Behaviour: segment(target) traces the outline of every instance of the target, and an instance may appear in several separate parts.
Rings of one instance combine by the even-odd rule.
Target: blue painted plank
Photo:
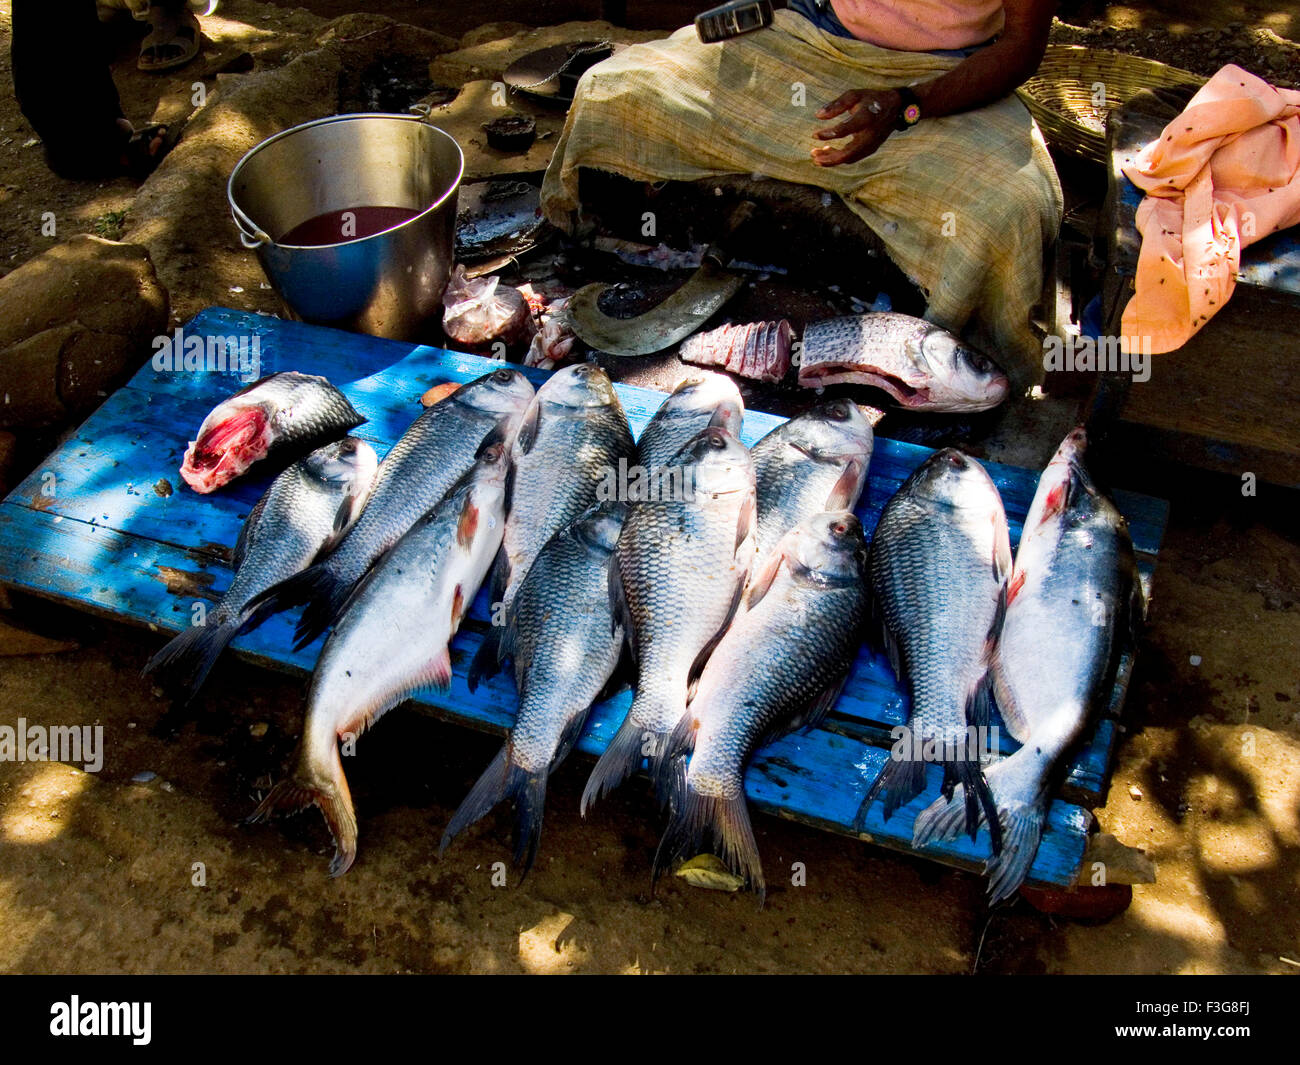
[[[132,585],[109,567],[77,576],[76,567],[57,579],[45,593],[137,620],[177,627],[187,621],[194,594],[214,596],[228,583],[227,548],[271,475],[250,476],[213,495],[199,497],[179,480],[177,470],[187,441],[209,409],[241,384],[232,374],[144,369],[106,402],[57,453],[12,493],[5,515],[22,517],[41,531],[38,551],[22,535],[6,536],[0,549],[0,580],[33,588],[62,565],[63,537],[75,540],[120,531],[137,555],[153,553],[173,561],[157,564]],[[188,334],[222,336],[256,333],[262,374],[286,368],[326,374],[371,421],[358,430],[383,455],[419,411],[418,398],[430,385],[476,378],[498,364],[472,355],[354,335],[213,307],[183,327]],[[876,750],[882,759],[890,728],[907,720],[907,698],[883,659],[862,650],[844,694],[822,733],[818,751]],[[898,485],[930,454],[930,449],[880,438],[859,513],[869,534]],[[502,677],[474,696],[454,689],[449,699],[435,700],[442,710],[466,723],[499,730],[508,725],[514,713],[513,685]],[[1103,795],[1115,736],[1114,723],[1102,721],[1070,765],[1067,788],[1088,803]],[[241,638],[235,648],[265,664],[309,670],[320,645],[288,653],[292,614],[274,618],[257,632]],[[1120,492],[1116,501],[1130,518],[1144,576],[1149,580],[1167,516],[1167,503]],[[1016,541],[1037,472],[986,462],[1002,493]],[[663,393],[623,385],[617,387],[636,434],[664,399]],[[594,754],[604,746],[606,732],[617,724],[630,697],[625,693],[599,709],[581,746]],[[186,566],[210,583],[196,592],[192,580],[171,595],[159,578],[158,564],[183,572]],[[747,412],[743,436],[751,444],[784,419],[761,412]],[[816,823],[819,807],[810,800],[787,815]],[[486,591],[474,603],[471,621],[484,622],[489,617]],[[465,647],[479,638],[467,631],[454,650],[461,666]],[[900,828],[880,841],[910,849]],[[1115,687],[1113,711],[1122,703],[1128,672]],[[823,782],[830,794],[842,783],[832,775]],[[161,495],[153,486],[165,479],[173,489]],[[851,819],[826,822],[851,831]],[[540,371],[528,371],[536,384],[548,376]],[[1015,749],[1004,731],[1003,752]],[[960,853],[942,856],[962,865]],[[130,604],[148,603],[145,613]]]
[[[33,593],[76,602],[121,619],[172,630],[188,624],[188,608],[167,589],[168,577],[206,585],[209,596],[217,598],[229,582],[230,570],[215,562],[199,561],[175,546],[5,502],[0,505],[0,571],[6,583]],[[863,796],[888,756],[887,750],[820,729],[787,737],[762,749],[746,776],[746,795],[757,810],[912,853],[911,826],[915,813],[939,796],[941,771],[929,765],[926,792],[885,823],[876,803],[860,830],[853,824]],[[483,637],[468,627],[452,642],[453,684],[447,693],[421,693],[414,701],[443,718],[500,735],[512,724],[516,705],[513,682],[502,675],[489,680],[471,696],[464,680],[468,665]],[[1047,829],[1029,875],[1032,883],[1061,886],[1073,883],[1082,859],[1091,815],[1085,809],[1058,800],[1051,805]],[[274,666],[307,676],[319,652],[320,641],[298,652],[289,650],[294,613],[272,617],[264,626],[235,640],[231,651],[258,664]],[[577,748],[590,756],[600,755],[625,714],[632,695],[626,689],[595,708]],[[966,838],[925,848],[923,854],[970,871],[980,869],[989,847],[983,831],[974,843]]]

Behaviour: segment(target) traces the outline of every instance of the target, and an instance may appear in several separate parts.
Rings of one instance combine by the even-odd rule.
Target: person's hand
[[[856,161],[874,153],[894,129],[902,109],[902,99],[895,90],[873,90],[859,89],[846,92],[816,113],[817,118],[827,120],[846,114],[844,120],[813,134],[818,140],[836,140],[847,137],[847,143],[834,147],[826,146],[814,147],[811,152],[814,162],[821,166],[833,166]]]

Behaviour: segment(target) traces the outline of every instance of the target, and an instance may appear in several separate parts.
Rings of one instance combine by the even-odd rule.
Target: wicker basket
[[[1105,130],[1108,113],[1126,102],[1141,89],[1204,84],[1204,77],[1142,57],[1073,45],[1050,45],[1035,75],[1018,90],[1018,95],[1033,115],[1049,144],[1103,165],[1107,160]],[[1103,90],[1105,102],[1100,108],[1096,103]]]

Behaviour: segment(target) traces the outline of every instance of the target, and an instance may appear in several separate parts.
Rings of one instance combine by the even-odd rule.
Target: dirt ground
[[[623,789],[584,822],[575,811],[589,763],[574,757],[553,777],[540,861],[524,885],[492,886],[491,863],[508,860],[504,814],[465,835],[441,861],[434,856],[441,830],[499,742],[400,708],[367,737],[350,775],[363,826],[359,862],[338,882],[326,878],[327,841],[315,816],[251,829],[239,823],[291,754],[301,723],[302,682],[226,660],[193,717],[179,720],[139,672],[160,637],[31,599],[14,599],[13,619],[78,645],[64,653],[0,657],[0,723],[101,723],[109,758],[99,774],[64,765],[0,763],[0,972],[539,972],[1300,973],[1300,536],[1293,493],[1267,488],[1243,497],[1239,479],[1161,468],[1138,456],[1111,462],[1114,484],[1171,498],[1173,509],[1109,798],[1096,813],[1102,827],[1157,861],[1158,882],[1135,887],[1131,908],[1103,925],[1044,917],[1021,901],[988,913],[980,879],[764,816],[754,823],[770,886],[765,910],[750,897],[694,890],[671,878],[651,897],[648,870],[658,836],[655,808],[636,788]],[[50,175],[12,98],[8,77],[9,4],[0,1],[0,236],[10,270],[53,242],[39,231],[42,212],[54,210],[62,240],[76,232],[124,233],[136,189],[128,182],[65,182]],[[1207,28],[1227,31],[1233,22],[1300,40],[1300,14],[1278,3],[1227,3],[1205,14],[1189,0],[1150,0],[1130,5],[1064,4],[1062,34],[1143,33],[1174,54],[1185,36],[1193,69]],[[288,62],[327,19],[353,6],[339,0],[297,6],[228,2],[205,25],[209,58],[247,49],[262,66]],[[151,78],[134,71],[132,41],[121,40],[115,74],[131,119],[184,112],[195,70]],[[479,25],[473,5],[390,2],[368,8],[456,38]],[[505,0],[492,17],[529,23],[596,17],[598,4]],[[630,3],[633,26],[674,28],[704,5]],[[213,204],[210,229],[189,235],[194,248],[237,249],[223,204]],[[258,306],[257,266],[244,264],[245,289],[235,306]],[[796,861],[807,866],[806,888],[780,875]],[[1280,357],[1300,364],[1300,331]]]

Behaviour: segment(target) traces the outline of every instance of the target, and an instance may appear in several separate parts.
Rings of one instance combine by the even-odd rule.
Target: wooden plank
[[[176,628],[187,622],[195,598],[216,598],[231,578],[226,559],[240,524],[270,477],[268,472],[202,498],[188,489],[175,474],[186,443],[207,411],[241,383],[229,373],[158,370],[146,365],[0,506],[0,580],[122,618]],[[371,421],[357,431],[383,454],[419,411],[417,397],[432,384],[473,379],[500,365],[490,360],[212,307],[184,326],[187,335],[257,335],[261,374],[283,369],[325,372]],[[863,649],[844,694],[818,738],[782,741],[817,756],[780,815],[852,832],[851,815],[828,813],[847,751],[863,766],[886,756],[890,728],[907,720],[907,697],[883,660]],[[866,493],[858,509],[869,535],[899,484],[932,452],[926,448],[879,437]],[[422,700],[424,706],[463,723],[498,731],[508,727],[515,710],[513,683],[500,676],[474,696],[456,686],[448,697]],[[1084,803],[1103,801],[1115,735],[1114,723],[1101,721],[1070,763],[1064,793]],[[313,665],[320,643],[291,653],[292,612],[235,641],[236,652],[270,667],[306,671]],[[1116,500],[1129,518],[1145,581],[1150,580],[1167,516],[1167,503],[1119,492]],[[1015,543],[1035,486],[1037,472],[985,463],[1005,500]],[[1065,883],[1065,866],[1084,841],[1065,839],[1089,815],[1067,801],[1057,822],[1062,839],[1044,852],[1043,882]],[[596,710],[580,749],[597,754],[631,699],[626,691]],[[489,615],[488,593],[482,591],[471,609],[470,622],[453,649],[459,679]],[[637,435],[665,397],[662,393],[619,384],[620,396]],[[800,764],[787,759],[775,775],[763,768],[747,782],[753,794],[779,804],[783,780]],[[910,851],[906,814],[890,826],[867,826],[879,842]],[[742,436],[751,444],[784,419],[761,412],[748,412]],[[937,856],[970,868],[977,852],[967,842]],[[1113,711],[1122,703],[1127,675],[1115,687]],[[1003,730],[1001,750],[1014,750],[1015,744]],[[164,479],[172,493],[154,489]],[[548,375],[530,371],[536,384]]]
[[[111,528],[170,544],[196,559],[224,562],[238,527],[264,489],[270,474],[241,479],[222,491],[203,497],[189,490],[175,475],[187,440],[207,412],[235,383],[221,374],[145,370],[96,412],[59,453],[35,471],[10,497],[49,514]],[[412,398],[434,382],[475,379],[498,364],[472,355],[450,355],[439,350],[359,337],[368,359],[353,358],[344,390],[370,421],[358,430],[383,455],[420,409]],[[868,742],[889,745],[891,728],[907,723],[909,699],[883,658],[863,648],[828,728]],[[342,366],[335,332],[288,322],[283,334],[261,316],[212,309],[185,327],[192,334],[233,335],[260,327],[262,370],[317,369],[304,359],[326,351],[329,366]],[[868,535],[874,531],[881,511],[903,480],[931,453],[927,448],[880,438],[859,512]],[[1168,509],[1162,502],[1121,493],[1118,501],[1131,520],[1145,580],[1149,581]],[[1066,785],[1078,801],[1103,801],[1110,744],[1084,743],[1067,770]],[[1035,486],[1035,474],[1015,467],[986,463],[1007,507],[1014,545]],[[618,389],[637,436],[663,399],[663,393],[619,384]],[[753,410],[746,415],[742,437],[751,444],[784,419]],[[491,616],[488,593],[481,590],[469,616],[484,623]],[[1000,751],[1007,754],[1018,746],[997,718]],[[389,365],[363,378],[357,374],[380,355]],[[164,480],[175,487],[170,495],[158,495],[153,486]]]
[[[223,591],[231,575],[223,565],[198,561],[171,545],[6,502],[0,505],[0,570],[7,584],[33,593],[92,606],[119,619],[175,630],[188,622],[188,611],[167,586],[183,580],[215,597]],[[746,777],[747,796],[757,810],[911,853],[911,826],[915,813],[938,797],[942,777],[938,766],[929,766],[926,792],[885,823],[876,803],[859,831],[854,822],[863,796],[888,757],[887,750],[820,729],[783,738],[760,751]],[[417,704],[450,721],[499,734],[512,724],[517,702],[512,681],[502,675],[489,680],[472,696],[464,682],[467,667],[482,638],[477,631],[465,630],[453,642],[453,684],[447,693],[420,693]],[[1077,806],[1056,800],[1029,877],[1031,882],[1059,886],[1073,883],[1082,859],[1091,814]],[[264,626],[235,640],[231,651],[257,664],[277,666],[305,676],[312,670],[320,641],[299,652],[289,650],[294,613],[272,617]],[[582,753],[598,757],[625,715],[632,694],[625,690],[596,707],[577,747]],[[988,851],[987,834],[982,831],[974,843],[967,838],[928,846],[922,853],[944,863],[978,871]]]

